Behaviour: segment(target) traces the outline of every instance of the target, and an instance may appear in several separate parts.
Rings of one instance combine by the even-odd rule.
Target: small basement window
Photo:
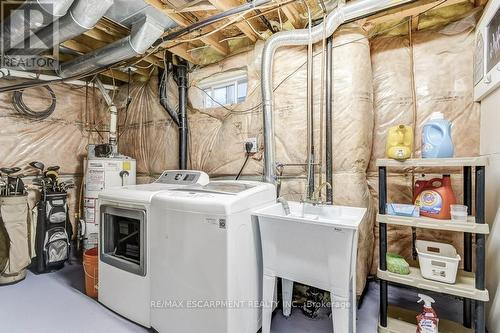
[[[235,104],[241,103],[245,101],[247,95],[248,81],[246,71],[233,71],[220,74],[214,76],[201,81],[200,86],[204,93],[203,100],[203,108],[211,108]]]

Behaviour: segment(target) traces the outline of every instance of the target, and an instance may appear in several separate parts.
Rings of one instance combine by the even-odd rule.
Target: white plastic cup
[[[461,221],[467,221],[468,211],[468,207],[464,205],[454,204],[452,205],[450,205],[451,211],[451,216],[452,220]]]

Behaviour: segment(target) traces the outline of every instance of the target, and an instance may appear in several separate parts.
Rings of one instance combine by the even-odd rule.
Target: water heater
[[[118,187],[136,184],[136,160],[126,156],[104,157],[97,157],[89,156],[85,163],[86,167],[85,173],[84,194],[84,226],[82,226],[84,237],[84,248],[87,249],[97,246],[98,238],[98,229],[97,218],[99,213],[98,208],[97,201],[99,193],[105,189],[113,187]]]

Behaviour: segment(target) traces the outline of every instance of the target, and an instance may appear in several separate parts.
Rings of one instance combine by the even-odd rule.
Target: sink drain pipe
[[[330,13],[322,23],[312,28],[284,31],[275,34],[268,39],[263,49],[262,55],[261,74],[261,84],[263,112],[264,154],[264,181],[272,183],[276,183],[276,177],[274,148],[273,109],[273,74],[272,76],[274,54],[277,49],[284,46],[302,46],[320,41],[324,35],[331,36],[341,24],[372,15],[378,12],[416,1],[417,0],[354,0],[348,2],[341,7],[338,7]]]

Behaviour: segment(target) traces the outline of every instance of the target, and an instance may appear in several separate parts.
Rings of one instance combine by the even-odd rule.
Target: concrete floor
[[[83,275],[82,266],[78,264],[68,265],[62,270],[48,274],[36,275],[30,272],[25,280],[17,284],[8,286],[0,286],[0,332],[19,333],[102,333],[144,333],[149,331],[145,328],[137,325],[114,313],[83,294]],[[333,328],[327,310],[323,311],[317,319],[310,319],[304,316],[300,309],[293,309],[292,316],[288,319],[282,316],[280,311],[275,312],[272,324],[272,333],[331,333]],[[376,333],[379,304],[378,297],[378,283],[370,282],[358,312],[357,333]],[[446,298],[430,293],[437,301],[436,309],[442,318],[460,320],[461,302]],[[416,292],[402,289],[395,287],[390,287],[390,303],[418,311],[421,307],[416,304]]]

